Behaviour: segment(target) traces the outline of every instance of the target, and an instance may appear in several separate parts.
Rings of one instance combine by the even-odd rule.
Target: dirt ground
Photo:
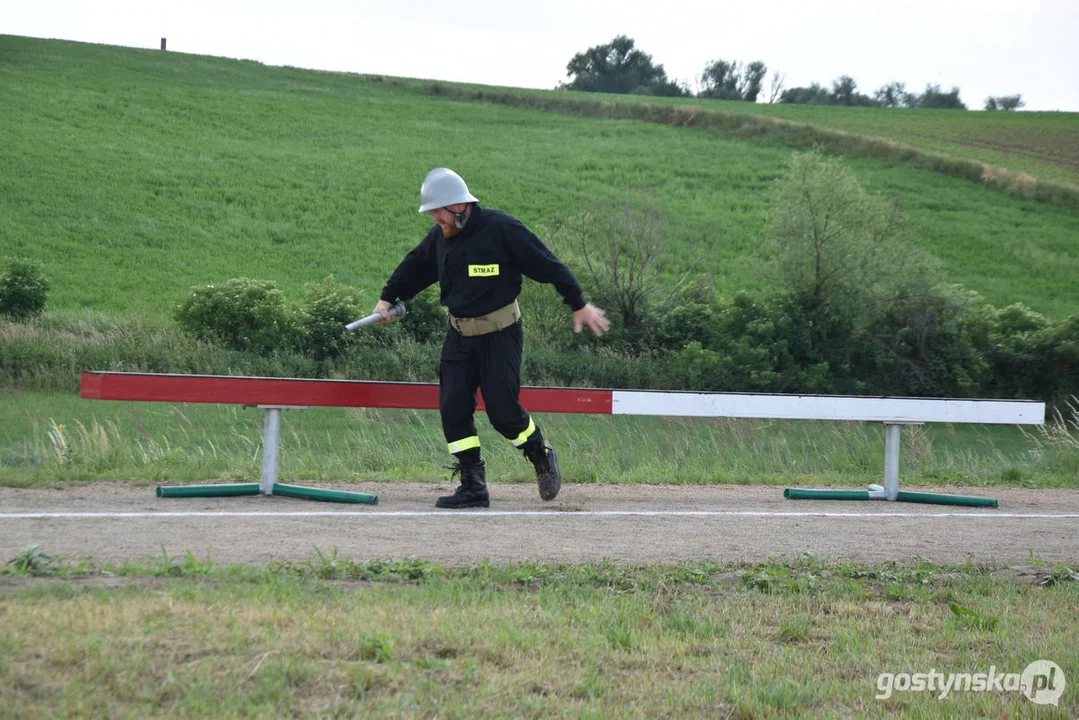
[[[451,486],[422,483],[318,483],[319,487],[378,494],[378,506],[320,503],[274,496],[160,500],[149,485],[110,481],[51,490],[0,488],[0,563],[34,543],[46,552],[76,558],[90,555],[100,562],[160,555],[163,545],[171,556],[191,550],[200,560],[208,555],[218,564],[311,558],[316,548],[356,559],[418,557],[444,565],[471,564],[482,560],[580,563],[609,557],[635,563],[668,563],[706,559],[734,563],[796,557],[807,551],[834,561],[874,562],[922,557],[945,564],[971,560],[1001,566],[1027,562],[1031,553],[1049,563],[1079,561],[1079,491],[984,488],[917,488],[925,491],[996,497],[999,509],[897,503],[785,500],[779,486],[566,485],[555,502],[542,503],[533,485],[491,485],[492,509],[449,513],[433,509],[434,497],[452,490]],[[22,517],[34,513],[69,513],[73,516]]]

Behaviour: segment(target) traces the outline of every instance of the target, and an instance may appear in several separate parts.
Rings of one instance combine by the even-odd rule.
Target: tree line
[[[869,95],[859,91],[856,81],[846,74],[834,80],[830,89],[815,82],[806,87],[784,88],[784,75],[779,72],[773,73],[767,93],[764,86],[768,71],[766,64],[759,60],[746,63],[719,59],[708,62],[696,80],[696,92],[688,82],[669,78],[662,64],[655,63],[651,55],[637,48],[634,40],[621,34],[608,43],[594,46],[573,56],[567,66],[568,81],[559,85],[559,89],[593,92],[678,97],[692,97],[753,102],[901,108],[967,109],[957,86],[946,92],[938,85],[928,84],[922,93],[909,92],[903,82],[888,83]],[[1021,94],[1006,96],[992,96],[986,99],[983,109],[1012,111],[1024,106]]]

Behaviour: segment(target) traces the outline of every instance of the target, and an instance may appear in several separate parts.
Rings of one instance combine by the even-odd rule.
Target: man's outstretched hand
[[[606,317],[604,311],[590,304],[585,304],[587,305],[579,310],[573,312],[574,330],[575,333],[580,333],[582,327],[586,326],[591,329],[597,337],[601,336],[607,332],[609,328],[609,321]]]
[[[394,319],[393,316],[389,315],[389,311],[394,305],[384,300],[379,300],[372,312],[382,315],[383,319],[379,320],[377,324],[382,324],[390,321]]]

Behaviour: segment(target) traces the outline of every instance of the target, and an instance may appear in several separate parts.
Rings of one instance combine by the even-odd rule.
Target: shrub
[[[410,337],[420,343],[441,343],[448,327],[446,311],[439,303],[439,295],[437,286],[432,290],[426,290],[404,303],[406,307],[406,316],[401,322],[401,329]]]
[[[746,293],[737,293],[729,305],[724,306],[720,315],[721,341],[715,349],[726,358],[730,368],[728,388],[732,390],[779,392],[832,392],[833,369],[826,360],[797,356],[795,351],[805,329],[781,298],[765,302],[759,301]]]
[[[307,285],[305,301],[301,312],[303,335],[302,351],[308,356],[320,361],[338,357],[370,335],[344,332],[344,326],[365,314],[358,293],[353,289],[335,282],[332,275],[320,284]]]
[[[856,311],[836,305],[830,307],[822,298],[806,293],[789,293],[776,299],[778,317],[781,318],[788,350],[794,362],[802,367],[825,367],[832,382],[827,392],[843,392],[856,391],[851,385],[851,360],[856,324],[871,325],[870,319],[857,317]]]
[[[903,294],[891,301],[874,319],[870,326],[856,338],[851,374],[865,382],[864,391],[880,394],[947,397],[967,397],[983,395],[991,373],[990,366],[965,321],[974,311],[965,304],[962,297],[948,292],[935,291],[921,294]]]
[[[712,304],[700,302],[684,302],[657,308],[654,320],[648,326],[648,331],[641,343],[658,350],[679,352],[691,342],[697,342],[707,349],[717,345],[719,333],[719,320],[717,308]]]
[[[279,353],[269,357],[227,349],[218,344],[199,341],[171,321],[134,315],[112,316],[92,311],[60,311],[51,312],[27,323],[0,322],[0,386],[30,390],[78,392],[81,372],[88,370],[193,374],[273,376],[278,377],[319,377],[323,369],[305,357],[294,353]]]
[[[679,385],[688,389],[772,392],[823,392],[829,389],[828,365],[824,363],[799,364],[791,352],[791,343],[798,335],[790,316],[780,303],[761,303],[745,292],[737,293],[729,303],[709,303],[698,301],[673,307],[664,315],[655,335],[655,343],[668,345],[675,353],[678,363],[675,370]]]
[[[705,348],[713,348],[717,343],[721,334],[720,321],[721,306],[716,303],[713,290],[701,283],[695,282],[683,286],[665,302],[655,304],[648,318],[641,340],[643,346],[651,349],[679,352],[691,342],[699,342]]]
[[[235,277],[220,285],[209,285],[193,288],[191,295],[178,306],[175,317],[185,330],[201,339],[215,340],[232,349],[267,355],[296,349],[300,344],[302,330],[297,313],[287,306],[283,295],[272,281],[264,281]]]
[[[8,258],[0,275],[0,315],[6,315],[17,321],[23,321],[40,315],[44,309],[50,284],[41,265],[33,260],[21,258]]]
[[[983,326],[978,328],[981,335],[978,339],[990,367],[991,376],[987,382],[989,393],[1006,397],[1038,397],[1046,388],[1045,381],[1057,373],[1053,367],[1042,367],[1045,347],[1039,352],[1039,339],[1050,324],[1045,317],[1019,303],[998,310],[988,305],[981,310],[979,320]],[[1041,375],[1048,371],[1048,378]]]
[[[1079,395],[1079,314],[1073,314],[1057,324],[1045,328],[1037,332],[1033,341],[1037,377],[1040,381],[1034,388],[1034,398],[1060,403]]]
[[[611,327],[603,343],[623,351],[654,349],[672,343],[679,343],[685,333],[675,328],[659,329],[663,315],[682,301],[698,301],[701,294],[688,292],[694,283],[685,283],[705,257],[700,257],[683,272],[676,271],[677,282],[667,282],[663,268],[671,269],[671,251],[665,235],[666,218],[644,198],[627,198],[618,207],[600,205],[562,222],[557,229],[557,239],[565,247],[559,249],[559,255],[565,258],[575,251],[579,254],[582,270],[581,283],[592,302],[606,310]],[[671,329],[676,333],[673,337],[665,336]]]
[[[527,355],[531,348],[538,346],[563,350],[573,346],[578,338],[572,331],[572,312],[553,286],[525,279],[518,301],[520,305],[523,318],[524,335]]]

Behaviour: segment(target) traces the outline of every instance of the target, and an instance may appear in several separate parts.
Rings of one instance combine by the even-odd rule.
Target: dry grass
[[[296,573],[297,566],[209,570],[195,562],[198,578],[104,587],[60,581],[0,585],[0,681],[6,712],[16,716],[287,715],[306,717],[479,716],[759,717],[861,715],[899,712],[1010,717],[1027,709],[1028,700],[1014,693],[959,694],[944,704],[929,693],[898,693],[885,702],[875,700],[877,673],[939,670],[1020,672],[1034,658],[1052,659],[1069,674],[1079,668],[1079,650],[1061,629],[1079,612],[1074,581],[1036,588],[976,567],[942,568],[929,565],[828,566],[812,558],[786,565],[765,563],[735,572],[713,565],[637,568],[607,563],[577,567],[534,565],[482,566],[425,574],[418,580],[343,582],[315,578],[366,576],[370,568],[325,555]],[[1063,712],[1079,709],[1072,693],[1064,696]]]

